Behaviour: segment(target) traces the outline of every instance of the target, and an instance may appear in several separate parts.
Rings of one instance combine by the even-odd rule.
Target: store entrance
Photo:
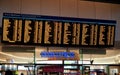
[[[37,68],[37,75],[81,75],[78,73],[80,73],[78,68],[75,67],[71,65],[67,66],[69,65],[65,66],[67,65],[39,65]]]
[[[92,64],[94,65],[88,64],[81,64],[77,63],[79,64],[72,63],[74,64],[70,63],[65,63],[65,60],[63,64],[36,64],[37,71],[37,75],[104,75],[108,74],[109,75],[114,75],[112,74],[107,73],[109,72],[108,68],[109,70],[109,66],[104,64]]]
[[[78,66],[77,60],[63,60],[57,61],[59,60],[54,61],[56,60],[52,61],[54,60],[50,60],[48,61],[40,61],[43,63],[39,64],[36,64],[37,74],[38,75],[82,75],[82,69],[78,67],[80,66],[81,67],[83,66],[79,65]]]
[[[62,75],[64,70],[63,67],[63,65],[40,65],[38,66],[37,67],[37,75]]]

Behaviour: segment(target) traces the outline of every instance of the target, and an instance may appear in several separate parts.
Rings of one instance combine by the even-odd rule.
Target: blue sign
[[[46,51],[40,53],[41,57],[46,57],[53,58],[51,57],[64,58],[74,58],[75,57],[75,53],[73,52],[44,52]]]

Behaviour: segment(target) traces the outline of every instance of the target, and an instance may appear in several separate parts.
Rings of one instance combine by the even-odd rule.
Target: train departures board
[[[113,47],[114,45],[115,31],[115,27],[116,21],[110,20],[105,20],[87,19],[75,18],[65,17],[47,16],[36,15],[24,14],[6,13],[4,13],[3,16],[2,26],[3,30],[2,39],[2,43],[7,44],[26,45],[31,45],[50,46],[57,46],[64,47],[62,46],[73,47]]]

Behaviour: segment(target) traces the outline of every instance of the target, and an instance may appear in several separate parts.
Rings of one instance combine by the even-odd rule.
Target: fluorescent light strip
[[[117,55],[109,57],[97,58],[92,58],[96,60],[103,59],[109,59],[113,58],[120,57],[120,54]]]
[[[1,54],[12,57],[20,59],[32,59],[34,58],[30,58],[20,57],[10,54],[2,52],[0,52],[0,54]]]
[[[0,60],[0,61],[5,62],[7,60],[1,59]]]

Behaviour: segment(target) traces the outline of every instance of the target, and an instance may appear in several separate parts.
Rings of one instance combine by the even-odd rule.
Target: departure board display
[[[108,20],[99,20],[87,19],[75,18],[65,17],[47,16],[36,15],[20,14],[8,13],[4,13],[3,15],[2,26],[3,30],[2,39],[2,43],[8,44],[25,45],[31,45],[50,46],[58,46],[79,47],[110,47],[114,46],[115,31],[115,27],[116,21]]]

